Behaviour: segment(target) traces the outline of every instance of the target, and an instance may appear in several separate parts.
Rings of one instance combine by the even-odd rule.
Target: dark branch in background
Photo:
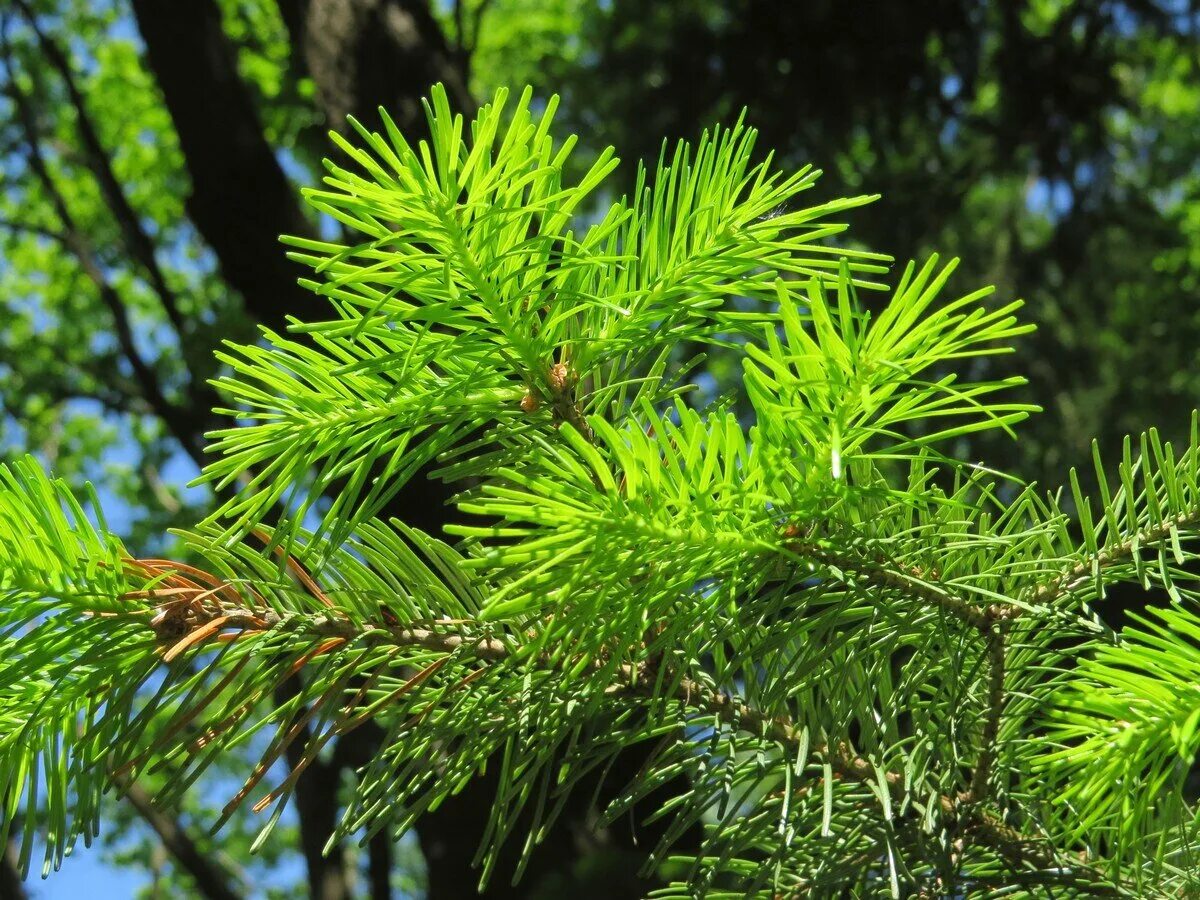
[[[104,199],[119,224],[126,246],[133,257],[143,268],[171,323],[182,343],[187,328],[174,293],[168,286],[164,275],[157,261],[154,244],[128,199],[112,168],[110,157],[103,146],[66,55],[59,44],[39,27],[36,16],[26,0],[14,0],[36,37],[43,54],[60,76],[66,89],[69,101],[75,113],[77,129],[85,154],[86,163],[97,179]]]
[[[177,296],[167,283],[165,275],[158,263],[154,241],[144,227],[113,170],[110,157],[102,143],[69,61],[61,46],[38,26],[36,17],[26,0],[15,0],[37,38],[39,46],[64,83],[70,103],[75,112],[78,133],[85,152],[85,162],[96,178],[105,201],[119,225],[125,246],[135,261],[144,271],[177,336],[182,354],[187,359],[191,348],[188,339],[189,327],[180,310]],[[187,387],[190,403],[194,408],[207,412],[217,405],[217,394],[203,379],[191,378]]]
[[[65,238],[62,233],[46,226],[16,220],[0,216],[0,227],[12,232],[20,234],[25,234],[52,240],[61,244],[68,249]]]
[[[19,873],[16,849],[11,841],[6,844],[0,864],[0,898],[7,900],[24,900],[28,897]]]
[[[119,354],[107,353],[97,357],[99,365],[79,367],[78,372],[96,381],[95,385],[75,383],[68,374],[54,372],[39,380],[37,387],[52,405],[56,406],[73,401],[84,400],[96,403],[106,412],[118,415],[147,416],[156,414],[139,394],[138,385],[117,371]],[[24,396],[24,380],[13,382],[13,395]],[[10,401],[6,407],[15,417],[19,417],[21,405]]]
[[[101,300],[113,318],[117,340],[147,402],[197,465],[203,465],[203,456],[196,430],[199,423],[195,410],[178,406],[164,395],[155,370],[142,356],[137,347],[128,313],[122,300],[105,275],[91,246],[76,222],[46,163],[37,129],[36,118],[28,97],[17,84],[11,72],[11,58],[5,45],[5,64],[8,71],[8,92],[16,108],[17,116],[26,138],[28,163],[45,192],[62,226],[61,238],[98,292]]]
[[[352,115],[369,126],[377,120],[377,107],[384,106],[404,133],[423,130],[424,117],[420,101],[434,82],[445,84],[452,106],[461,109],[475,108],[458,52],[449,45],[426,0],[278,0],[279,10],[291,37],[293,56],[313,80],[328,127],[341,131],[347,129],[346,115]]]
[[[469,81],[473,56],[477,47],[483,19],[493,0],[477,0],[468,22],[465,7],[465,0],[456,0],[454,7],[456,30],[456,51],[465,76]]]
[[[315,759],[310,761],[303,777],[296,780],[296,813],[300,821],[300,845],[308,875],[308,893],[310,900],[349,900],[350,886],[343,860],[341,845],[335,845],[327,855],[323,852],[327,841],[337,826],[338,814],[338,770],[334,765]],[[296,739],[286,747],[288,767],[293,773],[304,761],[304,748],[313,735],[306,722],[298,731]],[[275,706],[284,706],[299,696],[298,676],[293,675],[275,689]]]
[[[344,735],[337,741],[328,767],[336,772],[357,770],[370,763],[372,758],[382,745],[385,735],[379,725],[372,720],[367,720],[354,731]],[[391,900],[391,877],[394,864],[392,834],[385,828],[377,832],[369,841],[367,847],[367,887],[370,900]]]
[[[142,786],[135,783],[120,783],[120,788],[126,798],[157,834],[165,848],[171,853],[179,867],[190,875],[197,891],[208,900],[241,900],[241,894],[235,890],[236,879],[214,858],[201,850],[177,821],[156,807],[150,796]]]
[[[465,32],[465,0],[453,0],[453,14],[455,30],[455,48],[461,58],[466,58],[468,44]]]
[[[371,900],[390,900],[392,895],[391,886],[391,878],[393,866],[393,845],[391,836],[385,828],[372,837],[368,845],[368,887]]]
[[[192,186],[185,208],[200,234],[215,253],[225,280],[243,296],[246,310],[260,322],[279,331],[285,328],[287,315],[314,322],[329,317],[328,303],[295,283],[302,270],[285,258],[277,239],[282,234],[313,236],[315,229],[302,212],[295,193],[265,137],[259,115],[239,75],[235,51],[223,31],[221,13],[214,0],[167,3],[156,0],[133,0],[132,5],[151,66],[176,130]]]

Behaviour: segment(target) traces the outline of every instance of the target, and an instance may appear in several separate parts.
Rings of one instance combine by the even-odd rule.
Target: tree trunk
[[[425,0],[279,0],[279,7],[293,43],[293,54],[312,78],[328,126],[342,132],[349,128],[346,117],[351,114],[368,127],[377,127],[377,109],[382,106],[405,133],[425,129],[421,101],[434,83],[444,83],[452,104],[467,114],[474,108],[459,56],[449,47],[444,34]]]
[[[260,322],[278,330],[286,326],[286,315],[312,321],[329,315],[328,303],[295,283],[304,270],[287,259],[278,239],[281,234],[312,235],[314,231],[264,134],[252,100],[238,74],[236,56],[223,29],[220,11],[214,0],[134,0],[132,4],[152,68],[175,127],[191,181],[187,212],[202,236],[216,254],[224,278],[242,295],[246,310]]]

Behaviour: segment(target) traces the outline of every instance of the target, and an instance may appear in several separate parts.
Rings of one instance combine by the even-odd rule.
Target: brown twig
[[[959,619],[982,634],[987,634],[996,620],[1017,618],[1025,611],[1018,606],[995,604],[984,606],[973,603],[940,586],[905,571],[902,566],[889,564],[884,558],[833,549],[810,540],[786,540],[783,546],[788,553],[827,566],[831,566],[845,572],[864,577],[881,587],[901,590],[910,596],[928,603]]]

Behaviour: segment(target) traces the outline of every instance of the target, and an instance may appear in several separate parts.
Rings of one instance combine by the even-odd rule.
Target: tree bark
[[[328,125],[339,131],[347,130],[346,116],[352,115],[371,128],[377,122],[377,108],[383,106],[404,132],[424,125],[420,101],[434,83],[444,83],[453,106],[467,113],[475,107],[467,86],[462,57],[450,47],[426,0],[278,0],[280,10],[292,40],[293,54],[312,78]]]
[[[392,900],[391,882],[393,867],[393,845],[391,836],[386,829],[373,837],[368,843],[368,877],[369,895],[372,900]]]
[[[275,329],[285,328],[287,315],[313,320],[329,317],[328,303],[295,283],[304,270],[288,260],[277,239],[281,234],[312,235],[316,229],[303,213],[294,190],[266,138],[254,103],[239,75],[235,51],[223,30],[220,10],[214,0],[133,0],[132,4],[150,64],[175,127],[191,181],[187,213],[217,257],[223,276],[243,297],[246,310],[257,320]]]

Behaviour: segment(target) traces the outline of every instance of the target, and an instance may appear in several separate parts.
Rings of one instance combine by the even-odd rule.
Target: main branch
[[[156,617],[167,659],[224,635],[262,633],[281,628],[294,632],[307,631],[318,645],[331,646],[330,641],[418,648],[442,654],[470,657],[485,665],[503,664],[516,656],[521,644],[513,636],[465,628],[463,623],[395,623],[383,621],[357,624],[333,609],[317,615],[281,614],[265,609],[251,609],[231,604],[232,591],[208,591],[204,606],[191,608],[186,622],[177,617],[181,599],[174,594],[160,608],[165,612]],[[1015,864],[1029,863],[1044,869],[1063,865],[1057,856],[1042,841],[1019,832],[983,808],[973,789],[961,796],[939,795],[936,802],[943,817],[956,824],[963,837],[993,850]],[[771,716],[736,698],[685,676],[678,680],[671,699],[687,710],[714,716],[725,725],[776,743],[793,754],[805,743],[801,728],[789,717]],[[809,746],[811,754],[827,763],[838,777],[862,783],[877,783],[878,769],[846,744]],[[618,666],[607,691],[611,697],[652,698],[647,686],[652,683],[635,663]],[[999,638],[992,650],[992,711],[999,710],[1003,702],[1003,639]],[[999,714],[990,711],[984,734],[984,755],[974,776],[985,782]],[[883,776],[896,800],[906,793],[904,774],[886,771]],[[563,663],[534,656],[528,664],[561,668]],[[994,632],[1001,637],[1007,631],[1007,621],[1000,619]]]

